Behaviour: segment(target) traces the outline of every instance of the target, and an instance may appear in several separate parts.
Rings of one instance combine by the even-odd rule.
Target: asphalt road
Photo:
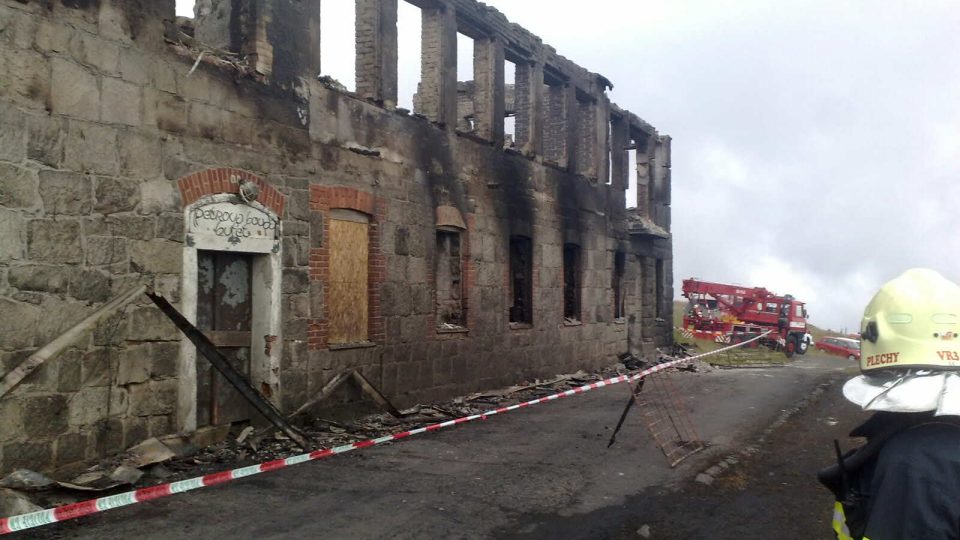
[[[236,481],[43,528],[25,533],[33,538],[193,538],[216,539],[259,538],[601,538],[632,534],[646,517],[645,501],[682,503],[690,479],[722,457],[754,443],[760,433],[819,386],[838,382],[853,373],[852,365],[844,359],[809,354],[786,367],[673,374],[672,379],[685,399],[685,406],[708,448],[672,470],[637,417],[629,418],[614,447],[606,449],[607,441],[629,392],[626,385],[618,385],[463,426]],[[757,536],[741,535],[735,538],[766,538],[771,530]],[[692,537],[721,538],[700,532]]]
[[[839,440],[844,450],[856,446],[846,435],[869,415],[842,398],[841,387],[844,377],[825,383],[823,392],[784,424],[773,431],[758,446],[759,453],[737,464],[720,474],[709,487],[695,482],[687,482],[675,489],[651,488],[631,498],[627,506],[634,510],[615,535],[603,534],[603,538],[638,539],[637,531],[646,524],[651,539],[670,540],[709,538],[713,540],[736,540],[750,538],[776,538],[780,540],[835,540],[830,525],[833,507],[833,496],[815,480],[816,472],[835,461],[833,439]]]

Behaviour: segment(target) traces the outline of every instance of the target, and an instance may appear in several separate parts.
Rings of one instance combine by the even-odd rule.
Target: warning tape
[[[525,402],[390,435],[299,455],[171,483],[163,484],[30,513],[0,519],[0,535],[47,525],[197,489],[221,484],[246,477],[385,443],[477,420],[486,420],[488,417],[579,394],[592,390],[624,382],[632,382],[662,370],[741,346],[767,335],[769,331],[750,340],[697,355],[676,359],[656,365],[632,375],[624,375],[596,382]]]

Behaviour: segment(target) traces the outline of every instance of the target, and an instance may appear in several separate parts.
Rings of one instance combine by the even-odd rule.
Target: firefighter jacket
[[[859,539],[880,540],[960,539],[960,420],[959,416],[934,416],[930,413],[901,413],[879,412],[850,433],[850,437],[867,437],[867,444],[847,453],[836,464],[820,472],[818,477],[836,496],[833,527],[839,540]]]

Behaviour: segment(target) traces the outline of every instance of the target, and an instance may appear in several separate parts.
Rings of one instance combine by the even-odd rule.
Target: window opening
[[[397,21],[398,43],[398,106],[409,111],[415,111],[414,99],[421,81],[422,15],[420,8],[401,0],[398,4]]]
[[[177,25],[179,30],[201,42],[206,46],[239,54],[242,45],[240,41],[243,37],[236,32],[234,26],[235,13],[239,8],[231,2],[224,1],[216,2],[212,0],[177,0],[176,5]]]
[[[637,156],[638,150],[636,141],[631,138],[628,148],[628,161],[627,165],[628,169],[626,192],[626,204],[628,208],[637,208],[637,202],[638,177],[637,162]]]
[[[505,104],[504,133],[504,148],[516,148],[516,122],[517,100],[517,90],[518,86],[516,78],[517,74],[516,64],[505,59],[504,72],[505,90],[504,88]]]
[[[461,237],[459,231],[439,230],[436,233],[436,243],[437,253],[435,270],[436,304],[438,328],[443,329],[454,329],[466,327],[465,309],[463,303],[463,286],[461,250]]]
[[[623,289],[623,283],[625,272],[625,253],[621,251],[615,251],[612,285],[614,294],[614,318],[618,319],[625,317],[625,311]]]
[[[607,172],[606,184],[611,185],[613,184],[614,169],[613,162],[613,122],[607,122],[607,127],[606,144],[601,144],[605,149],[608,167]],[[618,149],[618,151],[622,151],[622,149]]]
[[[532,246],[531,239],[523,236],[512,236],[510,240],[510,260],[509,264],[510,278],[510,290],[512,301],[509,313],[509,319],[510,323],[532,324],[533,320],[532,301],[532,279],[533,275]]]
[[[360,343],[368,341],[368,300],[369,296],[368,273],[369,254],[368,217],[364,214],[348,210],[336,209],[331,212],[329,231],[329,276],[328,313],[329,343],[334,344]]]
[[[176,16],[181,17],[194,18],[195,16],[196,0],[176,0],[175,11]]]
[[[457,109],[458,113],[457,122],[457,130],[464,132],[474,132],[476,128],[476,101],[477,91],[474,70],[475,40],[461,33],[457,33]]]
[[[657,216],[655,203],[656,201],[655,192],[658,187],[657,182],[657,176],[655,173],[659,166],[657,161],[655,152],[656,146],[656,141],[652,139],[649,143],[650,147],[650,151],[646,168],[646,193],[647,197],[646,204],[646,215],[656,222],[656,216]]]
[[[580,268],[580,247],[575,244],[566,243],[563,247],[563,281],[564,317],[567,322],[580,321],[581,305]]]
[[[320,1],[321,23],[321,71],[319,75],[322,81],[333,87],[352,92],[356,90],[355,62],[356,58],[356,12],[355,2],[329,1]]]

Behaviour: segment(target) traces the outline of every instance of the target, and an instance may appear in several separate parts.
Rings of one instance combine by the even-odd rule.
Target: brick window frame
[[[356,211],[369,216],[368,233],[368,342],[373,344],[384,343],[385,327],[381,306],[381,291],[385,278],[385,259],[382,248],[381,233],[387,210],[386,199],[351,187],[310,185],[311,241],[309,268],[311,289],[318,287],[322,288],[322,298],[329,298],[329,246],[328,239],[332,209],[343,209]],[[315,350],[330,348],[329,339],[329,325],[325,306],[322,314],[313,314],[308,328],[308,349]]]

